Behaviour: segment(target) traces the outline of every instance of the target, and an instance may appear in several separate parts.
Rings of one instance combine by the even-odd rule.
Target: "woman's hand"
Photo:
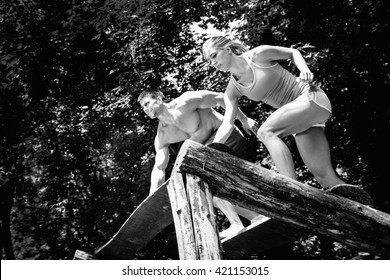
[[[309,82],[313,81],[314,76],[312,72],[308,70],[306,71],[301,71],[300,74],[299,79],[304,82]]]

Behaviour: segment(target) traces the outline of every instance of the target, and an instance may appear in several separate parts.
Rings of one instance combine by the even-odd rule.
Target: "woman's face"
[[[208,58],[211,64],[219,70],[224,71],[228,71],[230,67],[231,60],[231,56],[229,53],[230,49],[228,48],[215,48],[211,47],[208,52]]]

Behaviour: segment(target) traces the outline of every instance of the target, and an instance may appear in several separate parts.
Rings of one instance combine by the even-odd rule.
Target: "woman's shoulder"
[[[270,50],[272,50],[272,46],[266,45],[261,45],[251,49],[242,55],[243,57],[257,65],[261,67],[265,67],[270,66],[275,64],[271,56],[270,55]]]
[[[266,52],[270,49],[272,49],[272,46],[268,45],[260,45],[258,46],[257,46],[253,48],[248,51],[247,50],[247,55],[257,56],[261,55]]]

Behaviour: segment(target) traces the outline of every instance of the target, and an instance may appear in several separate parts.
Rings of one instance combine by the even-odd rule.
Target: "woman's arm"
[[[249,135],[251,131],[256,135],[258,129],[258,125],[256,121],[246,116],[238,106],[237,107],[237,112],[236,119],[238,119],[241,123],[244,130],[245,130]],[[218,95],[217,101],[218,105],[226,109],[225,100],[225,96],[222,92],[219,97]]]
[[[291,59],[300,72],[300,79],[307,82],[311,81],[313,78],[313,74],[308,67],[301,53],[297,49],[275,46],[264,45],[257,47],[252,50],[253,61],[261,65],[264,64],[270,64],[274,61],[285,59]]]
[[[236,118],[238,110],[238,101],[239,97],[233,93],[227,90],[224,97],[225,105],[225,113],[224,118],[221,125],[218,130],[214,139],[213,142],[220,143],[225,143],[233,130],[234,126],[234,122]]]

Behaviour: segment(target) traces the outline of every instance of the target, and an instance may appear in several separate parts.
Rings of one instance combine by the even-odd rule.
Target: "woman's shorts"
[[[332,109],[330,101],[325,93],[322,89],[317,86],[312,86],[296,99],[296,101],[303,100],[313,101],[314,103],[328,111],[330,114],[328,119],[331,117],[332,113]],[[313,127],[325,127],[325,122],[313,125]]]

